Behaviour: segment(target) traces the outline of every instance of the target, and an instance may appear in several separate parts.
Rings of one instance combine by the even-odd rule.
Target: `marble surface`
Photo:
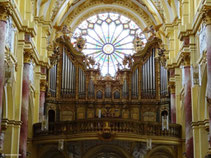
[[[27,142],[28,124],[28,108],[29,104],[30,86],[29,74],[30,68],[30,64],[24,64],[23,75],[22,95],[22,99],[21,116],[21,120],[22,122],[20,134],[20,146],[19,153],[22,155],[19,157],[23,158],[26,158],[27,150]]]
[[[5,38],[6,26],[6,22],[2,21],[0,21],[0,116],[3,114],[2,113],[2,103],[3,95],[4,79],[5,75],[4,66],[4,59],[5,43]],[[3,119],[0,117],[0,125],[1,123],[1,119]],[[1,126],[0,127],[0,132],[1,130]]]

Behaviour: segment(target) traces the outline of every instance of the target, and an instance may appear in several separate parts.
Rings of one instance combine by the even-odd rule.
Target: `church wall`
[[[31,60],[32,58],[33,73],[30,85],[30,94],[31,94],[29,106],[28,135],[28,145],[29,157],[36,157],[37,148],[32,142],[33,137],[32,124],[41,121],[44,116],[40,116],[40,102],[41,88],[46,86],[47,72],[42,73],[42,68],[48,70],[51,66],[49,58],[53,53],[50,43],[54,38],[57,31],[53,28],[50,16],[54,1],[50,3],[49,8],[45,15],[45,10],[49,5],[45,2],[30,0],[16,0],[7,3],[0,2],[0,5],[10,4],[6,14],[11,18],[14,32],[13,50],[6,46],[5,53],[5,62],[8,63],[11,74],[8,78],[7,84],[5,85],[7,100],[3,105],[3,120],[2,124],[5,128],[5,135],[4,148],[1,152],[13,154],[18,154],[20,141],[21,115],[23,78],[24,58],[24,52],[28,50],[32,51]],[[209,105],[207,104],[206,95],[207,78],[206,43],[205,34],[206,28],[203,21],[204,11],[210,10],[210,4],[206,3],[208,7],[203,8],[205,1],[195,0],[191,1],[185,0],[180,1],[180,6],[177,6],[171,1],[170,5],[166,5],[167,1],[163,1],[167,22],[164,27],[164,31],[168,39],[163,38],[164,44],[164,48],[169,51],[166,54],[166,68],[169,70],[174,69],[175,75],[171,77],[169,81],[172,82],[175,88],[176,124],[177,123],[182,125],[182,138],[185,139],[185,127],[184,96],[184,85],[182,84],[184,77],[182,73],[182,54],[189,52],[190,57],[191,75],[192,73],[191,81],[192,121],[191,125],[193,130],[194,146],[194,157],[199,158],[206,157],[208,150],[208,142],[207,138],[209,126]],[[56,120],[70,121],[80,119],[89,119],[99,117],[99,110],[105,110],[105,105],[101,104],[96,105],[83,103],[78,105],[74,103],[70,105],[61,104],[55,109],[59,109],[56,115]],[[156,106],[147,110],[148,107],[153,106],[153,104],[148,105],[143,103],[141,106],[135,104],[130,108],[122,108],[121,105],[113,103],[116,108],[112,108],[114,117],[130,118],[135,120],[152,121],[160,121],[159,114],[155,114]],[[182,145],[178,147],[178,158],[185,157],[181,155],[185,152],[185,142],[182,140]],[[189,45],[184,49],[185,37],[189,38]],[[177,13],[176,8],[180,11],[180,19],[174,15]],[[174,10],[167,11],[171,4]],[[102,87],[98,87],[98,90],[102,90]],[[120,89],[120,97],[122,93]],[[45,112],[46,115],[49,108]],[[131,87],[130,80],[128,81]],[[43,84],[41,86],[41,80]]]

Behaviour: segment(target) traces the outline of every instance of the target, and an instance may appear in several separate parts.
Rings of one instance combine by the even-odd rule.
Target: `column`
[[[40,100],[39,115],[39,122],[42,122],[43,121],[44,111],[45,96],[46,90],[46,84],[47,84],[45,80],[41,80],[40,83]]]
[[[207,42],[206,40],[207,48],[207,95],[206,93],[207,97],[207,102],[209,110],[209,147],[208,156],[207,154],[206,158],[211,158],[211,11],[209,11],[205,14],[205,18],[204,18],[206,26],[206,32]]]
[[[5,50],[5,42],[6,28],[7,18],[8,16],[6,11],[4,7],[2,6],[0,6],[0,116],[2,116],[2,107],[3,95],[4,81],[5,75],[4,66]],[[1,127],[2,117],[0,117],[0,130],[1,132]]]
[[[171,101],[171,123],[176,123],[176,112],[175,97],[175,83],[171,83],[170,85],[171,99],[170,97]]]
[[[189,53],[185,54],[185,52],[183,57],[184,71],[184,101],[185,119],[185,125],[186,143],[186,157],[189,158],[193,158],[193,131],[191,126],[192,122],[192,114],[191,97],[191,79],[190,62],[190,58]]]
[[[21,115],[21,120],[22,122],[20,134],[19,155],[20,154],[21,154],[20,158],[26,158],[27,156],[27,143],[28,125],[28,108],[29,104],[30,86],[29,73],[31,70],[30,71],[31,65],[30,67],[31,59],[31,53],[30,51],[26,51],[24,55],[24,62],[23,73],[22,90],[22,98]]]
[[[211,103],[211,9],[207,14],[205,19],[206,21],[205,20],[206,24],[206,28],[207,42],[207,95],[208,101],[210,101]]]

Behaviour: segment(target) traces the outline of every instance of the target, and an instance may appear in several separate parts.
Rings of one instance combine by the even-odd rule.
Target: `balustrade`
[[[157,122],[150,122],[134,121],[123,119],[114,119],[102,118],[100,119],[89,119],[85,120],[69,121],[57,122],[53,123],[49,123],[49,127],[47,131],[42,131],[41,128],[41,123],[34,124],[34,137],[36,137],[48,135],[70,135],[74,134],[91,133],[98,133],[102,132],[105,128],[106,125],[107,129],[112,133],[124,133],[140,135],[153,136],[165,136],[172,137],[181,138],[181,126],[176,124],[170,124],[169,126],[169,130],[162,130],[162,124]]]

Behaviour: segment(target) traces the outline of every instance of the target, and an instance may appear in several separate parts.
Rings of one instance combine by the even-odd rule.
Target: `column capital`
[[[171,94],[175,94],[175,82],[170,82],[169,85]]]
[[[7,22],[8,16],[9,18],[8,6],[6,4],[2,4],[1,6],[0,4],[0,21],[2,21]]]
[[[206,25],[211,25],[211,9],[207,9],[209,10],[204,10],[203,17],[203,21],[205,24]]]
[[[31,49],[29,50],[25,50],[24,55],[24,64],[26,64],[29,63],[27,64],[31,63],[33,51]]]
[[[188,52],[183,52],[181,55],[182,60],[182,64],[185,66],[190,66],[190,53]]]
[[[40,90],[41,92],[45,92],[46,91],[47,81],[45,80],[40,80]]]

